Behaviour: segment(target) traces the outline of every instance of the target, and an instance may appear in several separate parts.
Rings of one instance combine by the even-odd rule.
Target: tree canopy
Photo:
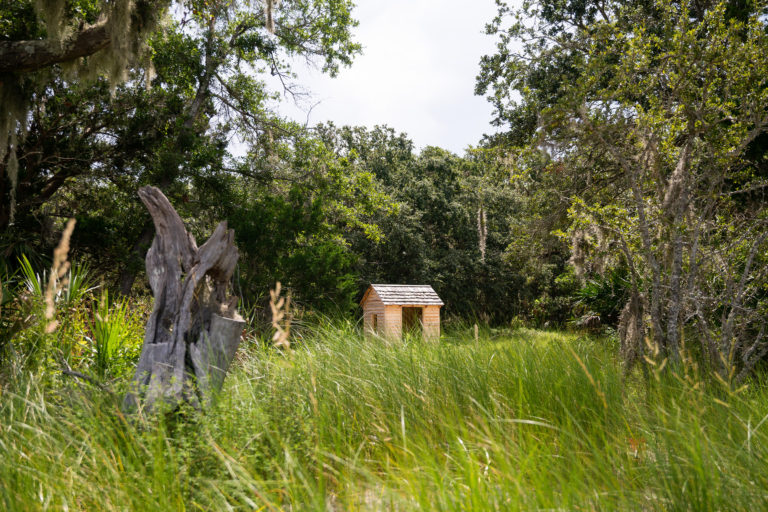
[[[768,44],[763,4],[696,3],[661,1],[633,3],[531,3],[514,12],[504,4],[488,31],[500,34],[499,53],[484,59],[477,91],[490,94],[496,109],[496,123],[508,125],[509,131],[497,141],[515,155],[515,167],[527,180],[543,171],[559,177],[552,185],[567,201],[572,264],[587,276],[624,268],[628,295],[619,326],[626,358],[631,364],[648,354],[679,359],[686,330],[695,328],[709,362],[727,378],[735,364],[744,376],[765,353],[768,346],[763,339],[765,310],[765,186],[768,97],[766,59]]]

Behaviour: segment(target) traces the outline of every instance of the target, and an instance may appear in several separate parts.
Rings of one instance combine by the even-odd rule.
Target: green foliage
[[[241,352],[217,404],[206,415],[184,410],[174,416],[126,417],[119,411],[119,398],[69,380],[47,389],[34,376],[1,388],[0,419],[5,429],[0,449],[0,501],[7,510],[74,507],[105,510],[140,509],[232,508],[324,510],[328,508],[434,510],[583,509],[637,510],[642,509],[752,510],[761,508],[767,483],[765,418],[766,391],[757,381],[754,388],[734,394],[718,384],[699,380],[692,369],[652,376],[648,384],[622,378],[622,369],[600,340],[529,330],[483,330],[479,343],[466,334],[449,334],[451,342],[431,345],[416,342],[389,346],[360,337],[354,325],[316,325],[314,336],[290,354],[255,346]]]
[[[87,265],[81,264],[73,263],[65,276],[66,280],[66,284],[62,284],[61,297],[65,304],[75,304],[80,302],[91,292],[97,288],[92,277],[90,275]]]
[[[61,25],[75,26],[86,23],[94,23],[105,5],[101,0],[70,0],[44,3],[33,0],[1,0],[0,5],[0,40],[14,41],[19,40],[31,40],[43,38],[50,35],[43,18],[54,20],[53,12],[57,11],[57,4],[63,8],[58,21]]]
[[[41,274],[36,272],[27,258],[26,255],[22,255],[20,262],[21,275],[23,276],[24,281],[24,285],[28,292],[38,299],[43,299],[48,279],[47,279],[45,270]]]
[[[543,294],[557,293],[554,280],[565,265],[562,248],[538,250],[528,243],[524,259],[514,246],[521,238],[519,216],[528,206],[524,190],[499,181],[508,173],[495,152],[476,150],[464,159],[433,147],[415,155],[412,141],[385,128],[372,129],[321,127],[309,131],[276,115],[276,96],[267,86],[266,72],[281,79],[285,88],[292,91],[291,64],[296,57],[312,56],[333,75],[361,50],[352,39],[352,5],[349,1],[317,2],[313,0],[279,3],[274,36],[264,29],[264,5],[260,2],[185,2],[171,20],[148,38],[154,75],[139,67],[129,70],[128,80],[113,91],[107,79],[85,82],[54,73],[36,96],[28,132],[18,146],[20,184],[16,189],[17,215],[12,227],[0,217],[16,252],[49,254],[60,219],[53,212],[67,211],[79,221],[71,244],[79,259],[126,295],[143,283],[144,255],[152,240],[152,223],[136,195],[138,187],[149,184],[162,188],[198,240],[205,237],[220,220],[227,220],[236,233],[242,254],[237,288],[247,302],[257,304],[277,279],[292,289],[297,304],[324,311],[351,310],[361,289],[371,281],[424,282],[435,285],[448,304],[447,313],[503,322],[513,317],[531,317],[532,305]],[[239,138],[248,154],[236,159],[230,152],[230,140]],[[541,321],[563,322],[566,300],[556,313]],[[12,272],[15,258],[4,250]],[[483,218],[485,236],[478,229],[479,215]]]
[[[627,302],[628,290],[630,286],[626,269],[617,268],[612,270],[603,276],[597,275],[586,281],[576,293],[576,305],[580,310],[581,322],[597,322],[604,325],[617,325],[622,307]]]
[[[52,70],[43,87],[36,89],[28,129],[19,135],[16,150],[18,187],[0,187],[0,227],[17,239],[32,241],[38,253],[47,254],[53,242],[48,235],[57,227],[53,211],[65,209],[81,223],[73,243],[100,273],[115,272],[108,281],[118,280],[124,293],[129,293],[151,239],[151,224],[135,193],[139,186],[150,184],[160,186],[184,216],[190,219],[195,234],[209,232],[227,210],[215,194],[224,187],[271,190],[263,180],[292,162],[291,146],[304,136],[300,127],[283,121],[273,112],[278,96],[268,88],[267,77],[278,75],[289,89],[292,59],[303,56],[322,62],[325,70],[333,75],[359,52],[360,46],[352,40],[352,3],[346,0],[329,2],[301,1],[275,4],[276,34],[268,34],[264,26],[265,7],[263,2],[181,2],[176,20],[170,20],[148,38],[155,77],[144,66],[128,69],[128,80],[116,88],[105,80],[85,81]],[[253,149],[248,163],[238,162],[227,150],[228,142],[236,136]],[[89,9],[100,9],[104,2],[73,2],[71,16],[87,16]],[[16,201],[16,223],[10,224],[11,193]],[[0,157],[0,174],[6,174],[7,160]],[[135,10],[148,8],[145,2],[130,3]],[[22,24],[23,17],[2,20]]]
[[[12,380],[29,372],[37,374],[46,382],[60,378],[60,371],[69,366],[103,380],[126,377],[132,373],[141,348],[144,327],[149,305],[145,298],[126,300],[110,305],[107,290],[103,288],[99,301],[93,295],[94,287],[85,266],[74,264],[54,289],[54,317],[47,318],[45,312],[45,298],[48,286],[47,272],[36,271],[25,256],[20,259],[21,273],[17,279],[6,279],[2,307],[0,311],[0,333],[4,342],[0,346],[0,382],[6,379]]]
[[[63,277],[54,281],[55,291],[52,296],[55,303],[78,304],[95,288],[86,265],[72,264]],[[49,274],[47,270],[40,272],[35,270],[26,255],[22,255],[19,262],[23,285],[31,296],[38,300],[42,300],[49,285]]]
[[[33,37],[42,35],[42,29],[37,22],[37,17],[31,0],[3,0],[0,4],[0,40],[8,40],[29,39]]]
[[[289,147],[281,148],[280,160],[286,164],[272,169],[272,175],[262,181],[247,182],[231,181],[227,188],[216,190],[209,200],[220,204],[220,214],[235,231],[239,248],[246,256],[240,260],[238,284],[249,303],[258,300],[278,281],[289,287],[297,304],[323,311],[348,311],[352,308],[357,285],[354,265],[356,257],[344,237],[351,231],[370,243],[374,243],[380,236],[380,228],[371,220],[380,215],[386,216],[392,207],[391,200],[385,196],[369,171],[332,153],[316,138],[306,134],[294,139]],[[243,173],[256,173],[261,162],[255,158],[241,163]]]
[[[581,305],[590,302],[604,311],[596,316],[620,319],[623,348],[629,361],[641,360],[647,337],[658,354],[679,360],[684,332],[694,331],[706,363],[729,379],[742,379],[768,351],[762,334],[766,324],[761,308],[766,278],[762,255],[766,251],[765,200],[752,191],[765,188],[767,153],[765,112],[768,107],[766,12],[765,2],[747,4],[725,2],[681,3],[672,1],[587,3],[542,1],[526,3],[515,11],[500,1],[499,15],[489,26],[489,32],[499,35],[498,54],[484,58],[477,91],[489,95],[497,110],[497,122],[506,124],[510,132],[490,142],[502,146],[523,182],[544,185],[542,191],[554,198],[561,217],[557,231],[571,239],[571,262],[584,282]],[[608,293],[614,272],[626,272],[625,310],[601,302],[597,295]]]
[[[91,369],[99,377],[103,379],[120,352],[124,350],[128,339],[132,333],[129,318],[128,304],[126,302],[110,305],[108,293],[105,289],[94,307],[93,320],[90,326],[91,340],[94,355]]]
[[[384,210],[370,217],[382,233],[381,239],[373,241],[353,231],[345,235],[357,260],[358,293],[371,282],[422,283],[432,284],[446,303],[445,314],[479,318],[481,322],[505,322],[517,317],[541,323],[561,324],[570,318],[570,300],[562,295],[571,291],[557,285],[555,279],[566,264],[561,249],[550,241],[535,243],[521,233],[525,216],[533,205],[526,192],[508,179],[508,172],[498,153],[489,149],[472,150],[462,158],[438,148],[427,148],[417,155],[413,151],[413,143],[406,136],[386,127],[366,128],[318,126],[319,135],[336,154],[371,174],[397,205],[395,210]],[[557,302],[557,307],[538,307],[533,303],[547,293]]]

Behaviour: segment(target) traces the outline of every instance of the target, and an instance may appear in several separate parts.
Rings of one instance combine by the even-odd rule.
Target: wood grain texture
[[[403,328],[403,307],[413,308],[417,307],[422,309],[421,314],[422,333],[425,340],[434,341],[440,339],[440,309],[443,303],[432,287],[428,285],[407,285],[371,284],[365,293],[361,302],[363,313],[365,334],[369,336],[375,334],[391,340],[397,340],[402,338]],[[373,318],[376,314],[378,327],[377,332],[373,332]]]
[[[161,402],[173,407],[185,401],[197,406],[209,401],[211,394],[219,389],[239,343],[244,322],[235,309],[237,297],[227,297],[227,289],[238,258],[238,252],[234,244],[234,231],[228,230],[225,221],[219,224],[207,242],[198,249],[194,239],[186,230],[180,217],[160,190],[154,187],[144,187],[139,190],[139,196],[151,214],[157,233],[146,257],[147,274],[155,300],[153,310],[146,326],[143,349],[137,368],[132,391],[127,394],[124,403],[125,409],[134,409],[140,405],[149,409]]]
[[[402,307],[398,306],[385,306],[385,321],[383,331],[384,336],[388,339],[393,340],[398,340],[402,338]]]
[[[426,340],[436,340],[440,338],[440,306],[428,306],[424,308],[423,315],[423,335]]]
[[[375,291],[385,305],[442,305],[444,304],[432,287],[428,285],[411,285],[389,284],[372,284],[369,289]],[[368,291],[364,299],[368,297]]]
[[[379,335],[383,332],[385,307],[383,303],[375,292],[372,292],[366,296],[363,307],[364,309],[364,330],[367,335]],[[377,325],[376,330],[374,330],[373,319],[374,314],[377,318]]]

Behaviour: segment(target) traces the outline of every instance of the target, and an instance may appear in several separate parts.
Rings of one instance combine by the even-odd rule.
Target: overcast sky
[[[300,122],[306,121],[308,105],[319,102],[309,113],[309,125],[330,121],[338,125],[360,125],[369,127],[384,123],[399,132],[407,133],[419,149],[429,145],[439,146],[461,155],[469,145],[476,145],[484,133],[493,132],[490,124],[492,108],[485,98],[474,95],[474,84],[482,55],[493,53],[495,39],[484,34],[484,26],[495,16],[494,0],[359,0],[354,14],[361,24],[355,29],[356,40],[363,45],[363,54],[356,58],[351,68],[344,68],[334,80],[307,66],[297,65],[298,82],[313,93],[312,100],[299,109],[288,101],[281,106],[281,111]]]

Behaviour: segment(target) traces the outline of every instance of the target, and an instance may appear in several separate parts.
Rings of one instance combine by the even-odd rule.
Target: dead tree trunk
[[[227,297],[227,288],[238,258],[238,252],[234,244],[234,232],[227,229],[226,222],[220,223],[208,241],[198,249],[195,240],[186,230],[180,217],[160,190],[154,187],[144,187],[139,190],[139,196],[151,214],[156,230],[155,238],[146,256],[146,271],[155,300],[153,311],[146,325],[144,344],[134,379],[134,387],[125,398],[124,405],[125,409],[134,409],[141,405],[148,410],[161,403],[174,407],[182,402],[190,403],[197,407],[204,405],[221,386],[239,343],[244,321],[236,312],[237,297]]]

